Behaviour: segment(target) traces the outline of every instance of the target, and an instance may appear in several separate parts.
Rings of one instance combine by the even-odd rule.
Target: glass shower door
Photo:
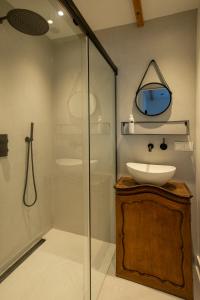
[[[91,223],[91,299],[96,300],[100,292],[106,274],[113,258],[115,250],[114,217],[114,191],[113,187],[116,179],[116,161],[115,118],[115,74],[108,64],[90,40],[89,42],[89,92],[90,120],[89,124],[90,128],[90,201]]]
[[[68,299],[79,300],[89,300],[90,289],[89,280],[90,275],[89,264],[89,200],[88,101],[87,89],[88,85],[88,57],[86,37],[75,23],[59,0],[28,1],[18,0],[0,0],[0,7],[1,17],[18,8],[23,9],[23,16],[18,12],[14,21],[25,26],[26,30],[32,31],[29,35],[23,33],[5,19],[0,26],[0,130],[0,138],[7,134],[9,142],[8,146],[9,150],[8,155],[0,155],[0,299],[5,300],[64,300]],[[34,155],[35,176],[37,187],[37,201],[30,208],[23,203],[23,194],[25,179],[25,168],[27,161],[27,143],[24,138],[30,136],[30,123],[34,123],[33,149]],[[33,202],[35,196],[30,164],[25,200],[29,204]],[[40,22],[36,22],[38,18],[44,22],[48,31],[40,36],[31,35],[33,29],[40,30]],[[30,19],[30,27],[26,25],[27,9],[33,16],[40,14],[36,18]],[[44,243],[33,249],[41,239],[45,239]],[[26,254],[25,260],[20,260]],[[12,275],[9,270],[12,265]],[[35,251],[29,252],[30,248]]]

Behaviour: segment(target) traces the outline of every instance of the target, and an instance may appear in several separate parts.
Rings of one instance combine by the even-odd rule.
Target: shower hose
[[[23,196],[23,202],[25,206],[30,207],[34,206],[37,201],[37,190],[35,176],[34,165],[33,148],[33,129],[34,125],[35,124],[31,123],[31,130],[30,137],[26,137],[25,140],[25,141],[27,144],[27,158],[26,165],[25,182]],[[31,159],[32,176],[34,191],[34,199],[32,203],[27,203],[26,198],[26,194],[28,182],[29,173],[30,159]]]

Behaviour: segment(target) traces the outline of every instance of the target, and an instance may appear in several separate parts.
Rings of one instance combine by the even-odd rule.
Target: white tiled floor
[[[85,264],[88,255],[84,256],[85,252],[87,255],[88,240],[83,236],[53,229],[46,235],[46,242],[40,247],[21,265],[4,281],[0,285],[0,299],[5,300],[79,300],[83,299],[83,294],[87,292],[84,285],[87,274],[87,267]],[[93,285],[93,293],[96,298],[98,295],[113,256],[115,249],[114,245],[93,239],[92,242],[92,265],[95,267],[92,269]]]
[[[84,251],[87,253],[87,238],[79,235],[53,229],[46,236],[46,242],[39,248],[0,285],[0,300],[83,300],[84,283],[86,279],[85,266],[82,262],[85,262]],[[92,290],[93,300],[96,300],[98,293],[99,295],[98,300],[176,300],[181,299],[120,278],[115,277],[115,257],[111,262],[115,249],[114,245],[97,240],[92,240],[92,257],[92,281],[93,285]],[[195,284],[195,300],[200,300],[200,294],[197,290],[197,284]]]
[[[115,259],[113,259],[112,263],[109,270],[104,282],[104,284],[99,297],[98,300],[180,300],[180,298],[146,287],[127,280],[122,279],[115,276]],[[196,279],[195,281],[195,300],[200,300],[200,294],[198,289]]]

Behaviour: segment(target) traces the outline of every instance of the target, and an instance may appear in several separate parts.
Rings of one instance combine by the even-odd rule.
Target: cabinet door
[[[190,290],[191,284],[191,251],[190,228],[190,221],[189,214],[191,208],[187,205],[172,201],[162,196],[149,193],[142,193],[131,196],[117,196],[117,275],[140,283],[172,293],[179,296],[183,296],[185,291]]]

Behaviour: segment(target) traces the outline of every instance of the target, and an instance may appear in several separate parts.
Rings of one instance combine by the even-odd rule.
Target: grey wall
[[[84,79],[86,78],[85,60],[86,42],[84,37],[75,36],[73,37],[59,40],[54,42],[54,57],[55,61],[54,68],[53,95],[53,108],[54,114],[53,118],[54,124],[54,164],[53,207],[53,213],[54,227],[58,229],[76,233],[83,234],[87,232],[87,221],[86,212],[88,200],[84,196],[84,190],[86,183],[84,179],[88,176],[82,162],[87,160],[87,155],[85,147],[87,147],[86,120],[87,114],[83,114],[87,111],[86,86]],[[77,118],[70,113],[69,107],[74,95],[77,95],[77,110],[80,114],[80,118]],[[60,159],[65,160],[65,164],[59,164]]]
[[[196,200],[197,198],[196,205],[196,210],[197,226],[198,242],[197,249],[197,253],[200,259],[200,227],[199,228],[200,222],[200,183],[199,185],[200,179],[200,134],[199,136],[200,128],[200,8],[198,11],[198,19],[197,30],[198,28],[197,35],[197,80],[196,101]],[[200,260],[199,259],[199,262],[200,264]]]
[[[178,152],[174,151],[174,141],[188,140],[187,138],[175,136],[167,137],[166,140],[169,147],[167,151],[161,151],[159,147],[161,142],[162,137],[154,136],[120,136],[120,121],[126,121],[131,113],[133,100],[137,88],[150,59],[156,59],[173,93],[173,102],[171,107],[167,112],[160,116],[156,117],[147,117],[140,114],[134,105],[133,113],[136,120],[174,120],[189,119],[191,124],[191,132],[190,139],[194,142],[195,134],[195,67],[196,33],[196,10],[186,12],[153,20],[146,22],[144,27],[139,29],[133,24],[108,29],[96,32],[98,37],[113,59],[119,68],[118,87],[118,156],[119,176],[123,174],[127,174],[125,163],[129,161],[169,164],[177,166],[176,178],[187,182],[194,192],[195,171],[194,164],[194,156],[192,152]],[[147,150],[147,144],[153,142],[155,147],[151,154]],[[153,75],[149,75],[149,79],[153,80]],[[195,217],[193,217],[193,222],[195,221]],[[195,225],[194,227],[194,236],[195,234]]]
[[[0,271],[9,264],[11,260],[27,247],[37,238],[45,233],[51,226],[50,207],[51,209],[51,190],[50,192],[51,180],[52,152],[50,147],[52,140],[52,111],[51,103],[52,55],[51,42],[45,37],[35,38],[21,34],[15,30],[6,22],[1,26],[0,39],[1,39],[0,48],[0,134],[8,134],[9,144],[9,155],[0,159],[0,242],[1,246],[0,255]],[[28,208],[23,205],[22,199],[25,176],[26,148],[25,137],[29,134],[31,121],[35,123],[34,151],[35,157],[35,168],[38,193],[38,201],[34,207]],[[29,179],[27,194],[30,203],[34,198],[32,179]],[[4,1],[0,6],[2,15],[5,15],[10,8]]]

